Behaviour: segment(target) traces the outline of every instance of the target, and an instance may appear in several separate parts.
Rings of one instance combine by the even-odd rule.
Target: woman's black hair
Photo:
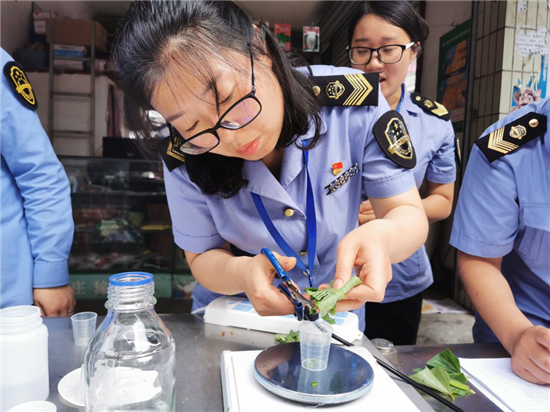
[[[429,26],[412,5],[407,1],[366,1],[353,16],[348,29],[348,44],[351,46],[355,29],[359,21],[366,15],[373,14],[402,29],[409,35],[411,41],[423,43],[429,34]]]
[[[284,117],[282,130],[276,148],[283,148],[292,144],[309,130],[311,120],[316,133],[307,149],[313,148],[320,138],[321,119],[317,100],[312,91],[312,84],[308,78],[293,68],[293,64],[297,63],[292,57],[286,56],[265,24],[257,24],[241,6],[231,1],[178,1],[157,0],[133,2],[127,14],[120,24],[114,54],[117,73],[123,93],[124,115],[129,129],[137,135],[145,150],[156,158],[166,152],[167,140],[153,137],[155,126],[148,115],[153,94],[160,81],[167,81],[167,74],[173,74],[176,67],[195,74],[218,96],[214,74],[206,62],[208,56],[218,56],[223,59],[230,50],[248,57],[251,51],[254,56],[268,56],[272,62],[272,70],[281,87],[284,101]],[[185,166],[192,181],[199,186],[204,194],[231,197],[248,184],[242,175],[243,159],[207,153],[199,155],[185,155]]]

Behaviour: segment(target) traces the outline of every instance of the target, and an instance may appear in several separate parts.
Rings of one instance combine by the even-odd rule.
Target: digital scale
[[[372,387],[374,376],[372,368],[366,360],[355,353],[334,345],[331,346],[327,369],[320,371],[311,371],[301,366],[301,360],[300,343],[294,342],[270,347],[259,354],[256,358],[254,364],[254,376],[261,386],[278,396],[298,402],[317,405],[334,404],[349,402],[357,399],[366,394]]]
[[[243,297],[222,296],[218,298],[210,303],[206,308],[203,320],[207,323],[224,326],[229,326],[274,333],[287,334],[292,330],[298,331],[300,323],[294,315],[280,316],[261,316],[257,313],[249,300]],[[357,315],[351,312],[338,312],[333,317],[335,323],[332,327],[335,334],[350,342],[362,338],[363,334],[359,329],[359,323]]]
[[[302,368],[300,364],[299,343],[289,343],[272,347],[262,351],[223,351],[221,358],[221,371],[224,411],[236,412],[303,411],[320,404],[337,408],[339,412],[374,411],[380,412],[387,411],[411,412],[419,410],[378,364],[365,347],[346,348],[332,345],[327,370],[320,372],[313,372]]]

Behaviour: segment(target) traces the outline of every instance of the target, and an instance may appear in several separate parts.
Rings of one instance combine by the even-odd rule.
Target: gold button
[[[420,101],[421,99],[421,97],[420,96],[416,96],[415,100],[416,98],[416,101]]]
[[[292,217],[294,214],[294,210],[289,208],[284,211],[284,215],[287,217]]]
[[[319,86],[313,86],[313,89],[312,87],[315,96],[319,96],[321,92],[321,90]]]
[[[309,253],[305,250],[303,250],[298,253],[303,256],[307,256],[308,254]]]
[[[537,127],[539,125],[539,121],[536,119],[531,119],[529,122],[529,126],[533,128]]]

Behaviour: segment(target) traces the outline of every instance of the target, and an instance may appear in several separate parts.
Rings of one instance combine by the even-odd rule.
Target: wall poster
[[[467,88],[468,70],[468,57],[470,42],[470,19],[444,35],[440,39],[438,82],[437,100],[451,111],[451,119],[455,132],[462,132],[464,127]]]

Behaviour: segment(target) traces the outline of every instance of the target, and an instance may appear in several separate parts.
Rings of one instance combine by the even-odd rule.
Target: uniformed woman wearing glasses
[[[429,31],[427,24],[408,2],[373,1],[364,3],[352,20],[349,29],[349,43],[348,54],[352,67],[370,73],[379,73],[381,90],[391,108],[398,111],[405,120],[417,155],[417,163],[413,171],[418,189],[425,180],[427,191],[422,203],[430,223],[439,221],[449,216],[452,206],[455,176],[455,137],[447,109],[439,103],[408,92],[405,83],[409,67],[417,57]],[[368,303],[366,307],[366,335],[370,338],[385,338],[396,344],[415,344],[421,315],[422,293],[433,281],[432,271],[426,251],[423,246],[407,260],[393,266],[393,278],[387,289],[383,303]],[[370,198],[361,205],[359,219],[360,224],[374,221],[378,216]]]
[[[193,308],[200,308],[221,294],[232,295],[244,292],[261,315],[291,314],[295,307],[271,284],[275,273],[267,258],[259,253],[262,246],[274,250],[283,267],[301,288],[309,286],[309,278],[301,274],[309,271],[312,284],[317,287],[334,279],[337,288],[351,277],[355,265],[362,281],[337,308],[341,311],[359,309],[360,322],[364,323],[361,311],[365,301],[381,301],[391,274],[391,263],[405,259],[421,246],[427,236],[427,222],[412,172],[396,164],[388,148],[414,155],[403,122],[393,115],[392,136],[400,136],[397,142],[377,140],[372,132],[375,122],[383,130],[388,123],[383,116],[389,109],[385,100],[360,72],[348,68],[312,67],[312,75],[341,75],[334,78],[319,77],[317,82],[329,81],[326,85],[314,87],[309,70],[295,70],[267,26],[255,23],[241,7],[233,2],[145,1],[133,3],[121,26],[115,54],[124,95],[126,121],[132,131],[154,144],[165,163],[165,179],[175,241],[184,250],[192,272],[198,283],[193,295]],[[369,196],[378,219],[358,228],[357,219],[362,194]],[[151,110],[158,112],[169,123],[170,137],[149,137],[156,134],[147,114]],[[319,107],[320,98],[337,105]],[[350,107],[337,103],[346,97]]]

